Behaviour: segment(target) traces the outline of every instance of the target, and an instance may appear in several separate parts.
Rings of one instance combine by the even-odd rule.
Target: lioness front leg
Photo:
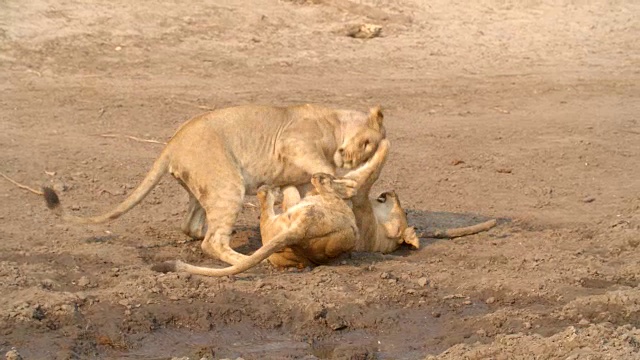
[[[386,161],[390,146],[390,142],[386,139],[381,140],[375,153],[368,161],[359,167],[350,171],[342,177],[344,178],[353,180],[358,184],[358,188],[363,188],[365,191],[367,196],[370,189],[378,178]]]

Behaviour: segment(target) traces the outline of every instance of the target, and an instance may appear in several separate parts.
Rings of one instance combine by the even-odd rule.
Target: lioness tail
[[[43,187],[43,194],[47,207],[53,211],[57,216],[61,216],[64,220],[77,223],[83,224],[100,223],[117,218],[131,209],[146,197],[149,193],[158,183],[162,177],[168,170],[168,158],[163,154],[157,159],[152,168],[137,188],[121,203],[114,209],[105,214],[93,217],[79,217],[68,214],[60,205],[60,201],[58,195],[51,187]]]

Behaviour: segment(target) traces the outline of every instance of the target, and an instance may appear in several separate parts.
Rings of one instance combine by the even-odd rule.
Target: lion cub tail
[[[119,217],[123,214],[127,212],[143,200],[159,182],[163,175],[168,172],[168,158],[163,154],[154,164],[152,168],[137,188],[121,203],[114,209],[104,214],[93,217],[80,217],[68,214],[61,206],[60,200],[57,193],[51,187],[43,187],[43,194],[47,207],[53,211],[55,215],[60,216],[63,220],[81,224],[89,224],[102,223]]]
[[[254,267],[273,254],[300,241],[303,237],[294,230],[288,229],[278,235],[251,255],[246,257],[240,262],[234,265],[224,268],[214,268],[202,267],[188,264],[178,260],[172,261],[168,261],[152,266],[152,270],[165,273],[170,272],[185,272],[193,274],[216,277],[234,275],[250,269]]]

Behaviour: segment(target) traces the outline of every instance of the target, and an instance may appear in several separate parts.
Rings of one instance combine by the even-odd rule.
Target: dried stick
[[[111,134],[100,134],[99,136],[108,138],[112,138],[121,137],[140,142],[151,143],[166,145],[168,143],[150,139],[145,139],[127,135]]]
[[[465,236],[481,232],[486,231],[494,227],[497,223],[496,219],[492,219],[485,222],[467,227],[455,228],[441,230],[427,231],[419,235],[420,238],[441,238],[448,239]]]
[[[32,188],[28,186],[21,184],[14,180],[9,177],[3,173],[0,173],[0,175],[13,184],[19,188],[23,189],[38,195],[43,195],[43,192]]]
[[[211,107],[202,105],[200,105],[186,101],[177,99],[172,99],[173,102],[179,103],[185,105],[193,106],[203,110],[213,111],[216,107],[215,106]]]

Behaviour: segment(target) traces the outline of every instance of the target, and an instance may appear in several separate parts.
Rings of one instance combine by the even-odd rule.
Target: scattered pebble
[[[89,285],[90,284],[90,280],[85,276],[83,276],[78,280],[77,284],[78,286],[85,287]]]
[[[487,304],[492,304],[496,301],[495,297],[490,297],[486,299],[485,302]]]
[[[19,352],[15,349],[10,349],[12,350],[8,351],[5,355],[6,360],[21,360],[23,359]]]
[[[352,26],[347,29],[347,36],[355,38],[364,39],[369,39],[381,36],[382,26],[366,23],[368,24],[363,24],[359,26]]]
[[[590,203],[596,200],[594,199],[596,198],[589,196],[582,198],[582,202],[586,203]]]
[[[427,285],[428,281],[427,277],[422,277],[418,279],[417,282],[419,286],[423,287]]]

